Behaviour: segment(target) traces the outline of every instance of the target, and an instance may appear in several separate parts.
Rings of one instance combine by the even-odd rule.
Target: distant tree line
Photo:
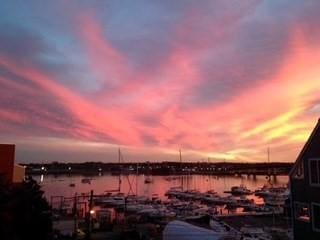
[[[287,175],[294,163],[277,162],[263,163],[251,163],[217,162],[147,162],[141,163],[130,162],[112,163],[92,162],[76,163],[54,162],[52,163],[47,163],[43,164],[37,163],[33,163],[25,164],[27,173],[32,175],[37,174],[93,174],[93,175],[105,173],[123,174],[132,173],[160,175],[179,174],[184,174],[188,173],[193,174],[234,174],[240,172],[250,172],[258,174],[266,174],[269,170],[273,170],[279,174]]]

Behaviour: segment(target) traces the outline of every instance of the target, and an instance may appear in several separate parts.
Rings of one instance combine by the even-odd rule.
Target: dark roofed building
[[[291,199],[293,219],[294,236],[294,240],[320,240],[320,120],[319,120],[311,135],[303,148],[296,161],[290,173],[290,177]]]

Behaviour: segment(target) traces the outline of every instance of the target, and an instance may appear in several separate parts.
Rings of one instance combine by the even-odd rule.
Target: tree
[[[43,192],[37,182],[31,178],[29,178],[21,184],[11,184],[0,179],[0,233],[1,239],[8,240],[25,240],[23,239],[44,240],[49,239],[52,231],[52,221],[50,208],[48,203],[43,196]]]

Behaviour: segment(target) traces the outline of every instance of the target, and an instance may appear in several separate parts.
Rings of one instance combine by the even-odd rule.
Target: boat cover
[[[168,223],[163,232],[163,240],[218,240],[223,239],[223,237],[227,234],[220,232],[216,232],[212,230],[195,226],[185,222],[176,220]]]

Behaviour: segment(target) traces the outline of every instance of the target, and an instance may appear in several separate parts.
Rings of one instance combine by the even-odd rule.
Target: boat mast
[[[182,170],[182,156],[181,149],[179,149],[179,153],[180,167],[180,173]]]
[[[268,166],[269,164],[268,169],[268,175],[267,176],[269,182],[271,179],[271,172],[269,167],[270,167],[269,163],[270,165],[270,149],[268,146],[267,151],[267,156]]]
[[[181,188],[183,191],[183,187],[184,183],[183,185],[184,180],[183,182],[184,178],[183,180],[182,169],[182,156],[181,149],[179,149],[179,153],[180,167],[180,173],[179,173],[181,177]]]
[[[121,160],[121,151],[119,147],[118,152],[118,159],[119,169],[120,171],[119,172],[118,187],[119,192],[121,192],[121,170],[120,166]]]
[[[137,162],[136,171],[136,196],[138,196],[138,168],[139,164]]]

